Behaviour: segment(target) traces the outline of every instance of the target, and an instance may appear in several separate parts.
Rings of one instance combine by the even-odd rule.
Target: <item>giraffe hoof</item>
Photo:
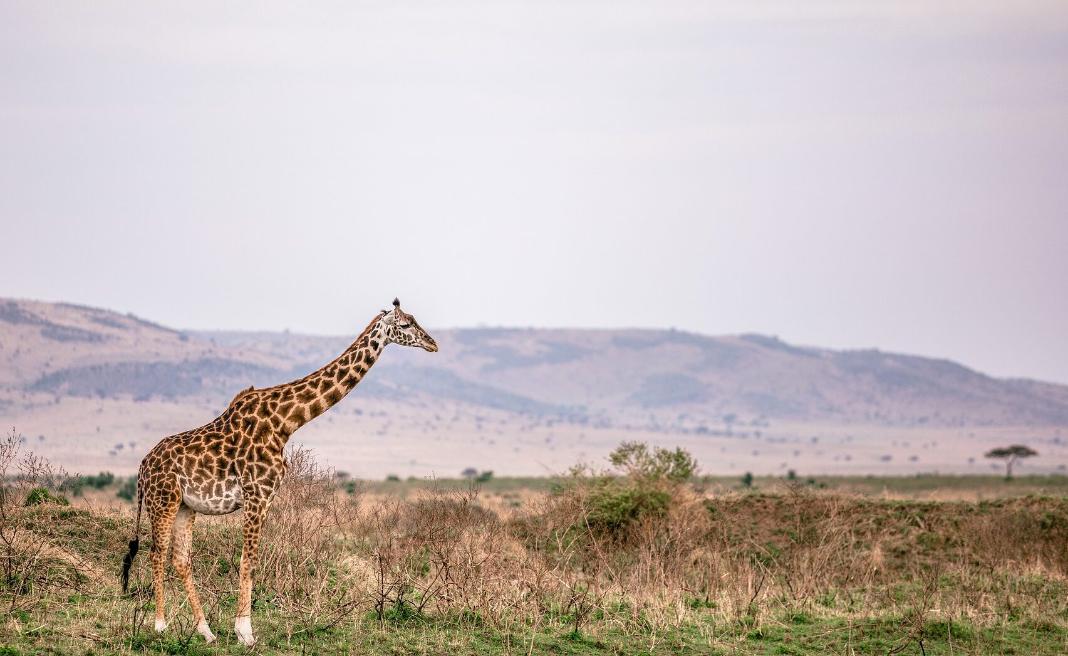
[[[158,633],[162,633],[166,630],[167,626],[167,622],[161,618],[157,618],[155,621],[155,631]]]
[[[206,620],[203,620],[197,624],[197,630],[203,637],[206,643],[211,643],[215,641],[216,637],[211,630]]]
[[[235,631],[240,642],[245,646],[249,648],[253,647],[256,643],[252,630],[250,617],[241,617],[236,619],[235,624]]]

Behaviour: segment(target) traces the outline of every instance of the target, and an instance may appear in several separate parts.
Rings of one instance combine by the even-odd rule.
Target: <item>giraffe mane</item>
[[[249,387],[237,393],[228,406],[233,406],[236,402],[242,398],[255,390],[254,386],[249,385]]]

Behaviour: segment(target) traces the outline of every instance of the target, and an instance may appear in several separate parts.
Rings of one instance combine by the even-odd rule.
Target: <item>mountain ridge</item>
[[[752,333],[712,336],[673,329],[492,328],[433,330],[442,352],[432,355],[394,348],[368,378],[363,393],[428,404],[443,399],[511,412],[604,421],[664,421],[684,415],[697,425],[733,416],[737,420],[794,419],[903,425],[1068,425],[1068,386],[1028,379],[992,377],[951,360],[868,349],[841,350],[789,344],[776,337]],[[0,398],[9,404],[30,395],[105,397],[128,395],[143,401],[194,396],[222,399],[250,383],[263,387],[298,377],[335,357],[354,338],[265,331],[194,331],[173,329],[136,316],[75,304],[0,298]]]

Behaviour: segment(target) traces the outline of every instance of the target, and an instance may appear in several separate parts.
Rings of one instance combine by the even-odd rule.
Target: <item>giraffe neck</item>
[[[377,360],[387,343],[385,328],[381,316],[376,318],[344,352],[325,366],[303,378],[281,387],[278,403],[278,412],[283,418],[283,432],[286,438],[302,426],[318,416],[338,402],[358,384]]]

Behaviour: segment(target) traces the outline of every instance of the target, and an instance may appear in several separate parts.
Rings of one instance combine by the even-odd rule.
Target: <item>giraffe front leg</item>
[[[239,588],[235,626],[235,631],[240,642],[248,647],[254,646],[256,642],[251,625],[252,595],[252,574],[256,564],[257,552],[261,528],[266,511],[266,503],[246,498],[244,518],[244,540],[239,572]]]
[[[191,549],[194,519],[196,515],[194,511],[183,505],[179,510],[176,516],[173,530],[172,547],[173,561],[176,570],[182,579],[198,631],[209,644],[216,639],[206,620],[200,600],[196,591],[191,566]]]

